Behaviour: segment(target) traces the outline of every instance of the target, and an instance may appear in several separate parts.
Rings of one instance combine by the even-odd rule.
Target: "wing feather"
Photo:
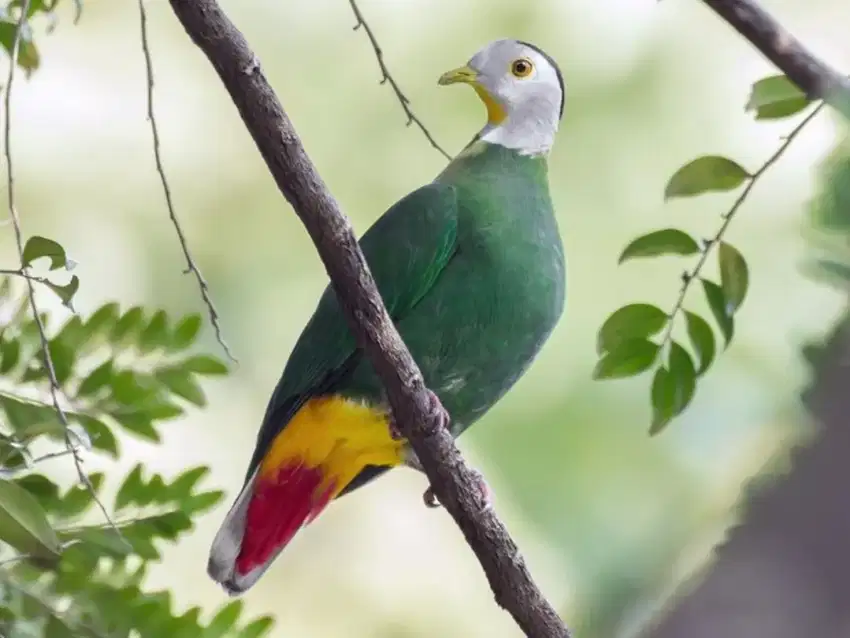
[[[458,214],[457,195],[454,187],[441,184],[430,184],[414,191],[399,201],[374,223],[359,242],[390,316],[396,321],[406,316],[429,291],[456,251]],[[268,405],[257,439],[255,450],[246,476],[248,480],[270,444],[304,402],[338,384],[356,365],[362,355],[349,328],[332,287],[328,285],[321,297],[314,313],[297,341]]]

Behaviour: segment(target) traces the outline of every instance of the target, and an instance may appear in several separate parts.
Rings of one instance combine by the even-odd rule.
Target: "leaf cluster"
[[[49,398],[50,387],[39,334],[21,277],[13,275],[0,282],[0,635],[58,637],[195,636],[252,638],[266,635],[272,624],[270,617],[243,622],[241,602],[224,605],[212,619],[204,622],[200,608],[176,611],[169,591],[147,591],[143,584],[149,566],[160,559],[163,544],[173,543],[192,530],[194,519],[220,502],[224,493],[203,487],[209,467],[192,467],[170,480],[137,464],[120,483],[109,508],[110,520],[103,520],[93,505],[106,502],[107,474],[94,472],[87,477],[92,489],[83,482],[64,486],[46,471],[49,458],[54,465],[73,457],[65,447],[66,431]],[[46,312],[41,315],[57,381],[72,430],[71,440],[80,452],[119,459],[122,438],[132,436],[157,444],[167,423],[207,403],[202,378],[227,374],[229,368],[216,358],[194,350],[202,325],[201,315],[193,314],[174,320],[164,312],[135,307],[123,310],[115,303],[104,304],[85,319],[76,314],[57,326]],[[67,258],[48,242],[38,243],[54,252],[29,250],[27,261],[49,256],[51,268],[67,264]]]
[[[695,258],[695,265],[681,274],[682,285],[678,296],[670,311],[645,303],[631,303],[613,312],[602,325],[597,335],[597,352],[599,359],[594,370],[595,379],[615,379],[629,377],[652,371],[650,398],[652,409],[651,435],[659,432],[686,409],[693,399],[699,379],[710,369],[719,352],[730,345],[734,337],[736,315],[745,300],[750,284],[749,266],[742,253],[724,237],[735,214],[755,181],[780,155],[784,146],[761,169],[752,173],[734,160],[718,155],[707,155],[696,158],[675,171],[664,189],[664,200],[735,191],[744,187],[733,207],[721,217],[719,229],[711,238],[699,240],[686,231],[670,227],[650,232],[629,242],[619,257],[620,264],[637,259],[673,256]],[[752,111],[756,120],[774,120],[798,114],[810,104],[805,95],[782,74],[761,79],[753,85],[745,110]],[[697,282],[700,286],[715,326],[723,340],[720,344],[709,321],[697,312],[685,308],[684,303],[691,286]],[[720,280],[705,275],[703,270],[713,252]],[[687,341],[674,337],[674,325],[683,316]]]

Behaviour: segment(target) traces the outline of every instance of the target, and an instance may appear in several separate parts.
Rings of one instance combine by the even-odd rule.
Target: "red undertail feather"
[[[278,551],[284,548],[301,528],[315,519],[329,503],[336,491],[336,480],[329,480],[320,467],[309,467],[302,463],[293,463],[279,469],[274,475],[259,477],[248,507],[244,536],[239,554],[236,561],[236,572],[241,575],[247,574],[255,568],[264,564]]]
[[[392,467],[402,463],[404,442],[391,437],[385,411],[340,397],[311,398],[294,416],[266,450],[262,460],[234,502],[212,544],[208,566],[210,576],[232,594],[239,594],[253,586],[279,553],[305,525],[311,523],[342,490],[368,465]]]

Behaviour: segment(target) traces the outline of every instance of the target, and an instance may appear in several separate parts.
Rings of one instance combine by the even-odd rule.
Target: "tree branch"
[[[850,80],[833,69],[808,51],[803,44],[785,29],[754,0],[703,0],[703,2],[756,47],[811,99],[822,99],[850,119]]]
[[[279,188],[299,216],[315,244],[353,333],[384,384],[397,424],[411,444],[438,498],[459,526],[484,569],[497,602],[510,613],[528,637],[536,638],[569,637],[568,629],[534,583],[514,541],[491,508],[486,507],[475,473],[465,462],[444,424],[448,417],[424,385],[423,379],[388,315],[352,229],[306,153],[293,126],[260,68],[260,62],[242,35],[213,0],[169,0],[173,10],[195,44],[206,54],[231,96]]]

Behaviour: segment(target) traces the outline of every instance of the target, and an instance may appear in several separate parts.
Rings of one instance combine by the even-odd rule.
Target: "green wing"
[[[391,207],[363,236],[359,242],[390,316],[396,321],[404,317],[430,289],[456,250],[457,228],[457,200],[455,188],[440,184],[429,184],[411,193]],[[248,472],[249,478],[267,447],[301,405],[310,397],[321,393],[353,367],[361,355],[330,284],[321,297],[316,310],[298,340],[271,398],[258,436],[256,448]]]

